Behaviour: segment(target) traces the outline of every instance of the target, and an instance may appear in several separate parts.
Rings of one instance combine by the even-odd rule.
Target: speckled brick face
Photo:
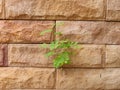
[[[6,12],[6,18],[15,19],[41,19],[58,20],[62,19],[61,20],[65,19],[63,20],[103,20],[105,17],[104,10],[104,1],[106,0],[46,0],[48,1],[44,0],[6,0],[5,8]]]
[[[106,19],[109,21],[120,21],[120,0],[107,0],[107,12],[106,16],[107,14]]]
[[[52,33],[47,33],[44,35],[40,35],[40,31],[41,32],[45,30],[49,29],[53,30],[54,24],[54,22],[52,21],[22,21],[24,20],[17,21],[13,20],[15,21],[9,20],[8,21],[6,20],[2,21],[0,21],[0,43],[46,43],[44,42],[48,43],[50,42]]]

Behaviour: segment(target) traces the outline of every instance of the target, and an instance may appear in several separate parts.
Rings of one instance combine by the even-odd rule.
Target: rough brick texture
[[[53,21],[26,21],[20,20],[22,21],[14,21],[8,20],[10,21],[4,20],[6,21],[0,21],[0,43],[41,43],[45,42],[49,43],[52,38],[51,33],[47,33],[44,35],[40,35],[40,32],[45,31],[43,30],[52,29],[53,31],[54,23]]]
[[[106,67],[120,67],[120,45],[109,45],[108,47],[107,45],[106,52],[106,59],[105,63]]]
[[[48,69],[32,68],[18,68],[14,67],[12,68],[8,67],[10,68],[0,68],[0,72],[3,72],[0,75],[0,88],[1,90],[10,89],[14,89],[12,88],[17,89],[17,88],[19,89],[32,88],[30,89],[35,88],[33,89],[42,88],[52,88],[54,87],[55,79],[55,70],[53,69]]]
[[[103,80],[105,88],[103,89],[108,90],[119,90],[120,88],[120,68],[115,68],[113,69],[108,69],[104,70],[104,73],[102,79],[103,77]]]
[[[101,22],[97,21],[99,22],[87,21],[58,21],[58,23],[62,23],[60,22],[64,23],[64,24],[58,27],[57,26],[57,31],[60,32],[62,32],[63,35],[62,35],[57,38],[64,39],[69,39],[76,42],[82,43],[86,43],[101,44],[120,44],[120,22]]]
[[[0,0],[0,90],[120,90],[120,0]],[[68,39],[75,42],[78,42],[80,47],[76,49],[74,48],[69,49],[73,53],[70,57],[71,62],[69,65],[65,65],[59,69],[55,69],[53,63],[54,57],[46,57],[45,54],[49,51],[48,47],[44,48],[40,46],[45,44],[46,42],[48,46],[52,41],[57,40],[57,39],[61,40]],[[53,30],[50,32],[48,32],[43,35],[39,34],[46,30]],[[53,33],[60,32],[63,34],[61,35],[57,35]]]
[[[69,19],[80,20],[100,20],[104,19],[104,1],[106,0],[83,0],[51,0],[46,1],[44,0],[6,0],[5,8],[6,12],[6,18],[13,19],[48,19],[52,20],[57,19]]]
[[[64,66],[67,67],[102,67],[103,65],[103,61],[104,47],[103,45],[80,45],[79,47],[81,48],[77,49],[79,48],[75,49],[71,49],[73,50],[71,51],[75,53],[72,55],[71,55],[70,59],[71,57],[71,64],[69,65]]]
[[[0,19],[4,19],[5,18],[4,15],[4,0],[0,0]]]
[[[108,16],[106,16],[107,20],[112,21],[120,21],[120,0],[107,0],[107,11],[106,15]]]
[[[37,66],[42,67],[47,67],[52,66],[52,60],[48,60],[50,59],[46,57],[45,54],[46,52],[47,54],[47,49],[45,49],[39,46],[41,45],[38,44],[10,44],[8,48],[9,48],[8,55],[9,60],[8,65],[11,66],[34,66],[39,67]]]
[[[102,72],[102,70],[96,69],[97,70],[93,69],[89,70],[90,69],[64,69],[62,70],[58,70],[57,79],[57,88],[66,89],[68,88],[73,89],[73,88],[76,89],[84,89],[82,90],[87,89],[92,89],[94,88],[95,90],[99,89],[103,89],[103,85],[104,85],[100,75]]]
[[[10,44],[9,47],[8,56],[9,60],[8,65],[11,66],[26,66],[43,67],[53,67],[52,62],[52,58],[49,58],[45,57],[45,52],[46,54],[48,50],[41,47],[40,46],[39,44]],[[72,49],[72,52],[76,52],[71,56],[71,61],[72,61],[70,65],[66,65],[65,67],[102,67],[103,56],[104,52],[103,49],[104,51],[104,46],[100,45],[80,45],[80,48],[78,49]]]
[[[57,76],[57,88],[60,89],[76,89],[80,90],[78,89],[83,90],[119,90],[120,88],[120,69],[60,69],[56,72],[58,73]]]

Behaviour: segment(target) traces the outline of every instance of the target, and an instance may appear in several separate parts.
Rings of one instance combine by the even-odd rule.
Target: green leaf
[[[53,41],[50,45],[50,50],[54,50],[54,49],[58,48],[59,44],[59,41],[57,40],[55,41]]]
[[[40,35],[43,35],[47,33],[52,32],[52,29],[47,29],[49,30],[45,30],[40,33]]]
[[[42,44],[41,46],[44,48],[49,47],[49,52],[46,53],[46,55],[47,57],[54,56],[53,64],[55,68],[57,68],[61,67],[65,64],[70,64],[70,55],[74,54],[68,49],[75,48],[79,48],[79,46],[77,42],[74,42],[67,39],[62,39],[64,40],[58,40],[52,41],[49,45],[47,44]],[[45,35],[43,34],[51,32],[53,31],[51,29],[47,29],[49,30],[46,30],[42,32],[41,31],[41,35]],[[55,25],[58,26],[62,25],[65,23],[59,22]],[[53,34],[57,35],[61,35],[63,33],[59,32],[56,32]]]
[[[47,53],[46,56],[49,57],[55,54],[53,51],[51,51]]]
[[[50,45],[50,50],[56,49],[55,48],[55,44],[52,42]]]
[[[69,56],[69,52],[63,52],[59,54],[54,60],[54,67],[57,68],[58,68],[64,65],[65,64],[69,64],[70,60]]]
[[[53,34],[58,35],[62,35],[62,33],[60,32],[56,32]]]

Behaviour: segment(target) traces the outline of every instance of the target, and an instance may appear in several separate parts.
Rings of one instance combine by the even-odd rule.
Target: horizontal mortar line
[[[78,45],[117,45],[115,46],[119,45],[120,45],[120,44],[100,44],[88,43],[78,43]],[[37,44],[35,45],[40,44],[52,44],[50,43],[0,43],[1,44],[9,44],[7,45],[12,44]]]
[[[100,19],[96,20],[98,19],[94,20],[73,20],[65,19],[67,20],[63,19],[0,19],[1,20],[14,20],[21,21],[19,20],[30,21],[108,21],[104,19],[102,20],[98,20]],[[118,22],[118,21],[117,20],[117,22]]]
[[[105,22],[120,22],[120,21],[108,20],[54,20],[42,19],[0,19],[0,21],[2,21],[6,20],[7,22],[7,20],[12,21],[69,21],[67,22],[72,21],[77,21],[75,22],[80,21],[84,21],[93,22],[91,21],[98,22],[102,22],[100,21]]]
[[[1,44],[51,44],[49,43],[0,43]]]
[[[0,66],[0,68],[16,68],[14,67],[19,68],[46,68],[44,69],[51,68],[55,68],[53,67],[38,67],[26,66]]]
[[[64,67],[60,68],[57,69],[110,69],[112,68],[115,69],[120,68],[120,67]],[[37,67],[32,66],[34,67],[30,66],[0,66],[0,68],[10,68],[11,67],[16,68],[14,67],[19,68],[43,68],[48,69],[46,68],[50,69],[49,68],[55,69],[57,68],[51,67],[39,67],[35,66]]]
[[[116,68],[120,68],[120,67],[64,67],[63,70],[64,68],[69,69],[75,68],[78,69],[103,69]]]
[[[14,90],[42,90],[40,89],[47,90],[59,90],[56,88],[49,88],[45,87],[47,88],[4,88],[9,90],[11,89]],[[2,90],[1,87],[0,90]],[[63,88],[62,90],[64,90]],[[61,90],[61,89],[60,88],[60,90]]]
[[[72,69],[74,68],[75,69],[104,69],[104,67],[62,67],[57,69]],[[46,67],[48,66],[44,67],[41,67],[37,66],[39,67],[35,66],[8,66],[10,65],[6,66],[5,67],[9,68],[9,67],[13,67],[26,68],[55,68],[56,69],[55,67]],[[2,67],[4,67],[5,66],[1,66]]]
[[[6,20],[11,21],[57,21],[55,20],[50,20],[42,19],[44,20],[40,19],[0,19],[0,21],[4,21],[4,20],[8,21]]]

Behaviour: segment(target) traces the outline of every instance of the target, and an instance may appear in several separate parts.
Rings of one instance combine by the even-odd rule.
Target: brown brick
[[[0,0],[0,19],[4,19],[5,15],[4,17],[4,0]]]
[[[111,69],[106,69],[104,70],[103,79],[105,87],[105,90],[120,90],[120,68],[115,68]]]
[[[52,63],[52,59],[45,57],[45,55],[47,52],[47,48],[45,49],[39,46],[41,45],[37,44],[11,44],[9,45],[8,54],[8,65],[11,66],[28,66],[45,67],[53,67]],[[104,46],[102,45],[80,45],[80,48],[78,49],[72,49],[72,52],[74,52],[74,54],[70,56],[71,62],[71,64],[69,65],[65,65],[65,67],[102,67],[103,55],[104,53],[103,52]]]
[[[57,88],[62,90],[65,89],[69,89],[67,90],[71,89],[75,89],[74,90],[78,89],[79,90],[79,89],[84,90],[102,90],[104,87],[103,80],[102,82],[101,76],[102,70],[100,69],[59,69],[57,72]]]
[[[48,59],[45,55],[47,51],[47,49],[45,49],[38,44],[10,44],[8,50],[8,59],[9,57],[8,61],[8,65],[11,66],[29,66],[44,67],[51,67],[52,65],[52,61]]]
[[[107,17],[106,15],[107,19],[107,20],[112,21],[120,21],[120,0],[107,0],[107,15],[106,13]]]
[[[103,22],[99,21],[101,22],[91,21],[92,22],[88,21],[59,21],[56,23],[65,23],[62,25],[57,26],[57,30],[58,32],[62,32],[63,35],[62,35],[56,38],[65,39],[69,39],[73,41],[81,43],[100,44],[120,44],[120,22]]]
[[[106,48],[106,61],[105,66],[108,67],[120,67],[120,45],[108,45]]]
[[[50,1],[42,0],[6,0],[5,8],[6,12],[6,18],[9,19],[48,19],[53,20],[58,19],[75,20],[103,20],[104,18],[104,4],[105,0],[48,0]]]
[[[50,88],[54,88],[55,80],[55,70],[53,69],[47,69],[43,68],[45,69],[35,68],[18,68],[14,67],[10,68],[12,67],[7,68],[3,67],[5,68],[0,68],[0,72],[3,72],[0,75],[0,89],[2,90],[11,89],[15,88],[13,89],[27,89],[25,88],[34,89],[32,88],[37,89]]]
[[[71,58],[71,64],[70,65],[66,65],[66,67],[102,67],[103,63],[101,62],[103,62],[104,46],[102,45],[80,45],[79,47],[81,48],[73,49],[72,48],[72,52],[74,52],[72,56],[71,54],[70,60]]]
[[[0,43],[41,43],[45,42],[43,43],[48,42],[46,43],[50,42],[51,37],[51,33],[47,33],[44,35],[40,35],[40,31],[41,32],[47,29],[53,29],[54,23],[53,21],[22,21],[24,20],[19,21],[3,20],[5,21],[0,21]]]
[[[109,69],[59,69],[57,72],[57,88],[63,90],[73,90],[71,89],[76,90],[119,90],[120,88],[120,69],[118,68],[113,68]]]

